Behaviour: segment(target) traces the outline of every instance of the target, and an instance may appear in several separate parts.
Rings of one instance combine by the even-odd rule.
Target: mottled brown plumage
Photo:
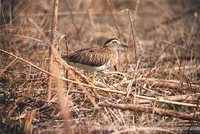
[[[108,68],[113,66],[117,63],[118,59],[118,55],[117,50],[120,46],[123,46],[116,38],[112,38],[112,39],[107,40],[103,46],[104,47],[98,48],[88,48],[79,50],[71,54],[62,57],[69,63],[69,64],[77,67],[91,72],[98,71],[102,71]]]
[[[109,57],[113,57],[117,58],[117,54],[116,52],[109,49],[103,48],[89,48],[85,49],[79,50],[72,54],[68,55],[67,55],[66,59],[67,58],[69,62],[74,62],[88,65],[93,66],[101,66],[107,63],[110,59]]]

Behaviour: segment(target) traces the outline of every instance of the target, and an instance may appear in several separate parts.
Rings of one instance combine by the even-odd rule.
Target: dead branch
[[[155,98],[156,97],[152,97],[137,95],[133,95],[136,97],[140,99],[151,100],[152,101],[165,103],[177,105],[184,106],[193,107],[197,107],[197,104],[186,103],[182,102],[173,101],[165,99],[161,97]]]
[[[125,104],[118,104],[110,103],[108,104],[104,103],[100,103],[99,106],[104,107],[117,108],[115,109],[129,110],[137,112],[154,113],[158,115],[173,117],[180,118],[180,119],[189,120],[200,121],[200,116],[196,115],[195,118],[193,114],[189,114],[182,112],[178,112],[174,110],[170,110],[157,108],[153,107],[145,107],[141,105]]]
[[[180,88],[185,89],[192,88],[190,89],[200,90],[200,86],[198,85],[188,83],[182,82],[175,80],[166,80],[162,79],[148,78],[140,78],[142,79],[138,79],[138,81],[143,81],[149,84],[154,84],[154,86],[162,88],[162,87],[175,88]]]
[[[168,100],[175,101],[196,101],[199,96],[200,98],[200,93],[196,93],[194,94],[190,94],[182,95],[168,96],[167,97]],[[165,98],[163,97],[158,97],[161,98]]]

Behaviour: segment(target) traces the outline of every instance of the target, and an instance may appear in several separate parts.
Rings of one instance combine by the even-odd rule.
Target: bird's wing
[[[94,48],[89,48],[80,50],[77,51],[72,54],[70,54],[64,57],[67,61],[72,62],[84,64],[92,66],[101,66],[105,64],[109,61],[109,53],[107,54],[102,54],[106,52],[105,51],[104,49]]]

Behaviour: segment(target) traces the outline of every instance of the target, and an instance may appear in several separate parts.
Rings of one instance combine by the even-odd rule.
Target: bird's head
[[[110,38],[112,39],[108,39],[104,44],[103,47],[107,48],[111,48],[116,49],[120,47],[128,47],[128,46],[122,43],[116,38]]]

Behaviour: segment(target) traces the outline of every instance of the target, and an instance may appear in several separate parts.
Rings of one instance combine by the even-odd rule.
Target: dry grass
[[[200,19],[199,14],[200,2],[197,0],[167,0],[163,1],[159,0],[126,0],[122,1],[118,0],[97,0],[93,1],[69,0],[60,0],[58,7],[58,22],[54,25],[56,32],[53,32],[53,42],[51,28],[52,24],[53,1],[26,0],[16,1],[9,4],[9,0],[3,1],[1,3],[0,28],[0,133],[62,133],[64,132],[81,133],[190,133],[194,132],[199,133],[200,129],[199,97],[200,93],[200,39],[199,35],[200,25]],[[121,40],[129,45],[129,49],[119,51],[120,55],[117,72],[113,71],[98,75],[94,84],[91,81],[89,74],[69,66],[61,58],[62,54],[70,53],[81,48],[92,47],[102,44],[106,39],[112,37],[117,37]],[[53,43],[52,52],[52,56],[49,56],[49,46]],[[53,58],[52,59],[51,71],[49,72],[49,57]],[[47,89],[51,89],[51,96],[47,99]],[[48,88],[49,75],[52,79],[50,88]],[[64,78],[65,70],[67,70],[66,78]],[[13,7],[9,7],[12,3]]]

